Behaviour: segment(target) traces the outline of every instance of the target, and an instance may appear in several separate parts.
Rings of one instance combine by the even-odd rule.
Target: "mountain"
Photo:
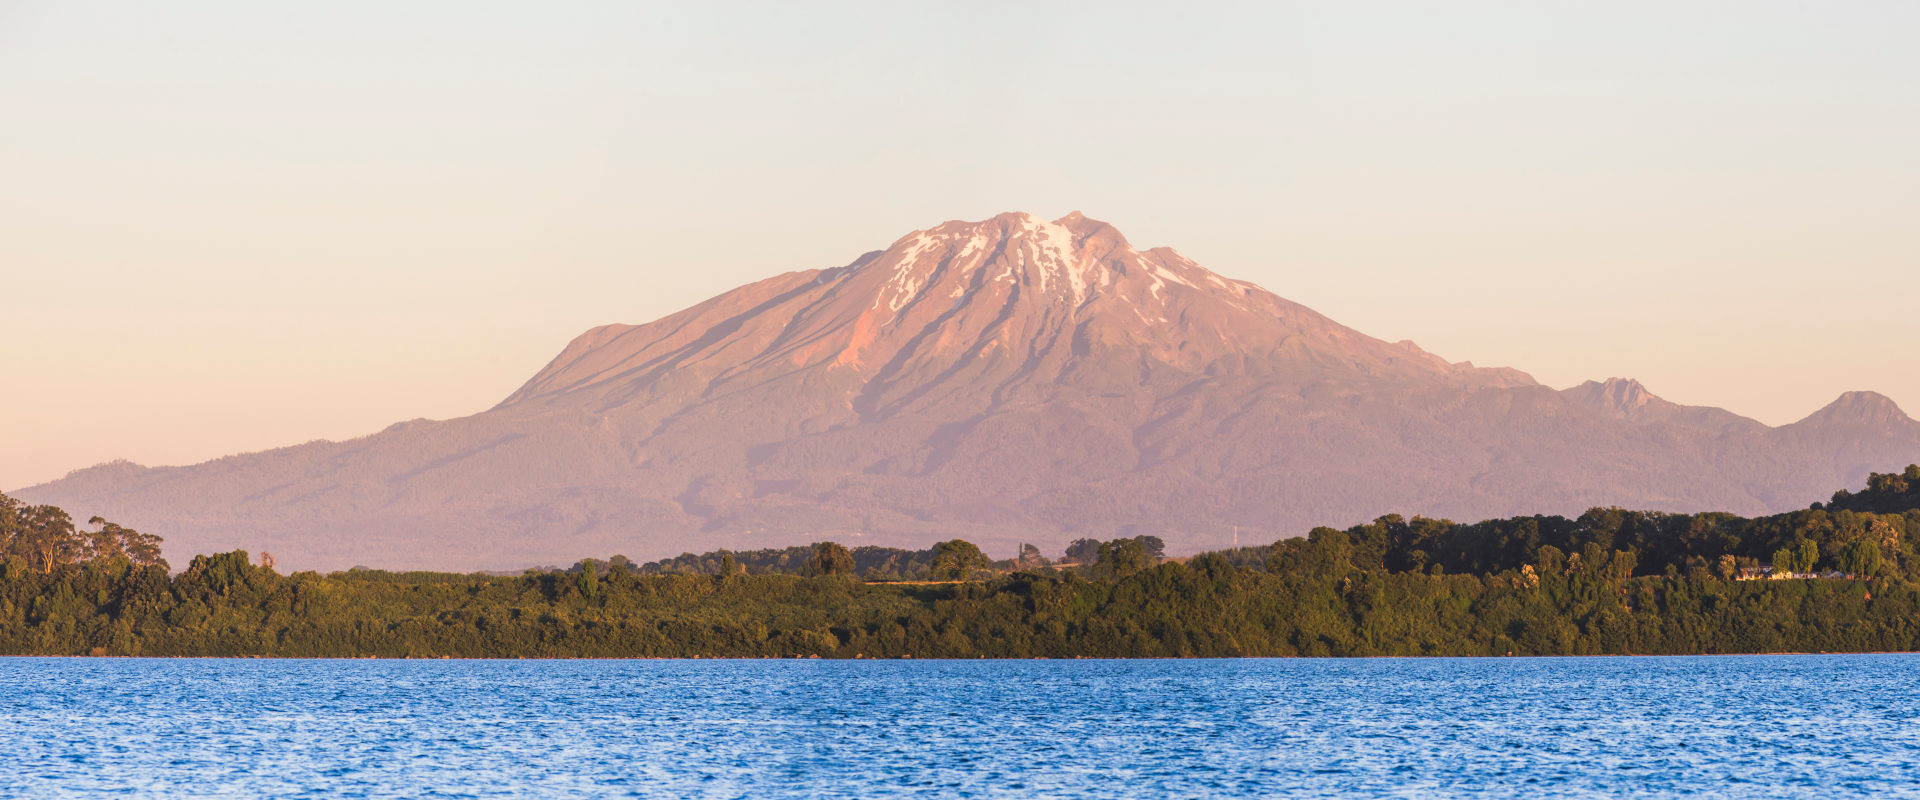
[[[620,552],[636,558],[820,541],[917,546],[958,535],[1002,555],[1024,540],[1057,550],[1072,538],[1154,533],[1178,552],[1272,538],[1395,512],[1475,519],[1539,512],[1575,513],[1595,505],[1756,513],[1803,506],[1866,476],[1920,460],[1920,426],[1882,396],[1854,393],[1796,424],[1775,428],[1717,409],[1678,406],[1622,379],[1554,391],[1517,371],[1451,363],[1410,344],[1378,341],[1252,284],[1217,276],[1168,248],[1136,249],[1114,227],[1076,214],[1050,222],[1019,213],[919,230],[844,267],[788,273],[736,289],[655,322],[590,329],[499,406],[464,419],[408,421],[355,441],[312,443],[176,468],[105,464],[17,494],[164,535],[170,557],[231,548],[272,551],[283,566],[318,567],[510,568]]]
[[[1653,394],[1635,379],[1612,378],[1603,382],[1589,381],[1561,392],[1569,399],[1605,417],[1638,425],[1659,424],[1672,425],[1704,431],[1722,433],[1736,432],[1759,433],[1767,428],[1764,424],[1719,408],[1674,404]]]
[[[1843,394],[1832,403],[1794,425],[1807,427],[1811,430],[1824,431],[1836,428],[1850,428],[1869,433],[1885,431],[1897,431],[1911,434],[1920,428],[1920,424],[1907,416],[1892,399],[1872,391],[1850,391]]]

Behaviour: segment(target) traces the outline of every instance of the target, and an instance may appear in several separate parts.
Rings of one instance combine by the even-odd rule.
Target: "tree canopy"
[[[59,565],[119,559],[141,566],[153,565],[166,566],[160,555],[161,538],[123,527],[96,516],[87,521],[93,530],[77,527],[66,510],[50,505],[28,505],[0,493],[0,562],[18,557],[31,569],[46,572]]]
[[[1909,465],[1902,473],[1873,473],[1869,475],[1865,491],[1853,493],[1843,489],[1835,493],[1825,508],[1836,511],[1858,511],[1878,513],[1895,513],[1920,507],[1920,465]]]
[[[975,572],[989,567],[992,563],[977,546],[964,540],[954,539],[936,544],[933,549],[934,556],[931,573],[934,580],[955,580],[962,581],[970,579]]]
[[[850,552],[843,546],[833,542],[820,542],[813,545],[813,556],[808,566],[807,573],[812,576],[831,575],[845,575],[853,573],[856,568],[856,561]]]
[[[1317,528],[1306,537],[1157,563],[1140,536],[1097,543],[1094,563],[1066,568],[988,561],[978,547],[956,538],[919,553],[819,545],[753,554],[717,553],[710,572],[652,571],[622,559],[584,559],[571,570],[535,569],[514,576],[368,570],[284,575],[240,552],[196,556],[178,576],[156,559],[132,555],[144,538],[122,528],[74,529],[59,510],[0,501],[7,559],[0,569],[0,654],[353,656],[714,656],[943,657],[1461,655],[1920,650],[1920,507],[1890,504],[1893,483],[1865,490],[1881,512],[1829,506],[1757,518],[1594,509],[1576,518],[1528,516],[1466,524],[1391,515],[1345,529]],[[939,583],[881,582],[845,578],[845,559],[894,559],[905,553]],[[1820,578],[1744,581],[1764,560]],[[797,552],[792,571],[723,574],[721,564],[784,563]]]

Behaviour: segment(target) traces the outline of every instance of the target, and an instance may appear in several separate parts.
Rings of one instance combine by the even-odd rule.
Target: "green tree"
[[[988,567],[992,563],[977,546],[963,540],[956,539],[941,542],[935,545],[931,573],[934,580],[947,580],[964,581],[970,579],[975,571]]]
[[[1144,544],[1138,538],[1121,538],[1102,544],[1099,549],[1094,569],[1095,573],[1109,579],[1117,579],[1138,573],[1150,566],[1150,558]]]
[[[1101,542],[1091,538],[1079,538],[1072,541],[1065,550],[1065,560],[1080,565],[1089,565],[1096,562]]]
[[[99,516],[89,518],[89,524],[99,526],[98,530],[81,534],[87,543],[89,559],[104,559],[125,558],[136,565],[145,566],[150,565],[167,566],[160,556],[160,540],[157,536],[142,533],[110,522]]]
[[[1317,577],[1330,578],[1342,576],[1354,569],[1351,558],[1353,551],[1351,539],[1345,532],[1325,527],[1319,527],[1309,532],[1307,547],[1307,562],[1309,574]]]
[[[1811,539],[1800,539],[1795,546],[1797,551],[1795,562],[1801,572],[1813,572],[1818,568],[1819,558],[1819,544]]]
[[[599,566],[597,561],[593,559],[585,559],[579,563],[578,586],[582,594],[590,599],[598,597],[599,591],[598,570]]]
[[[0,493],[0,558],[19,556],[35,571],[48,572],[58,565],[124,559],[138,566],[166,565],[160,557],[161,538],[128,529],[95,516],[88,523],[99,527],[98,531],[79,530],[65,510],[49,505],[30,506]]]
[[[1794,549],[1783,547],[1778,549],[1773,553],[1771,563],[1774,574],[1784,576],[1785,574],[1800,572],[1798,568],[1798,555]]]
[[[1536,553],[1535,567],[1538,575],[1542,577],[1556,577],[1561,575],[1566,571],[1568,563],[1566,554],[1559,548],[1552,545],[1540,546]]]
[[[856,569],[855,559],[845,547],[833,542],[828,541],[812,544],[813,552],[806,573],[815,576],[851,574]]]
[[[1882,555],[1879,547],[1874,542],[1860,539],[1848,543],[1842,552],[1840,568],[1842,572],[1856,576],[1871,576],[1879,573],[1882,563]]]
[[[1886,473],[1886,474],[1875,473],[1870,476],[1867,488],[1870,493],[1885,495],[1897,495],[1905,493],[1909,487],[1908,478],[1903,474]]]
[[[77,536],[70,516],[63,510],[52,505],[26,506],[19,515],[14,551],[25,556],[30,566],[41,572],[50,572],[56,565],[76,562],[84,559],[86,549],[83,540]]]

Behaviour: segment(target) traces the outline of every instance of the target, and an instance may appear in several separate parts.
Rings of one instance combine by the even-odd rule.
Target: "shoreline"
[[[1920,650],[1874,651],[1777,651],[1742,653],[1687,653],[1575,654],[1475,656],[1173,656],[1112,657],[1100,656],[1079,656],[1059,658],[1035,657],[918,658],[909,656],[894,658],[866,657],[845,658],[821,656],[695,656],[673,657],[641,656],[562,656],[540,657],[504,656],[433,656],[429,657],[240,655],[236,656],[149,655],[1,654],[0,659],[155,660],[358,661],[515,661],[524,662],[547,661],[700,661],[777,662],[800,661],[842,662],[976,662],[1097,661],[1120,662],[1170,661],[1289,661],[1488,660],[1695,658],[1730,658],[1796,656],[1920,655]]]

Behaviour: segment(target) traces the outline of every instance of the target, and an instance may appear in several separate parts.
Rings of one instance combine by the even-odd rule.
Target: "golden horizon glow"
[[[1020,209],[1053,218],[1075,209],[1114,224],[1139,246],[1170,245],[1217,273],[1255,282],[1374,337],[1411,340],[1449,359],[1522,369],[1552,387],[1630,376],[1672,402],[1717,406],[1776,425],[1806,416],[1846,390],[1873,389],[1920,413],[1920,189],[1920,52],[1906,42],[1920,7],[1892,2],[1815,7],[1779,2],[1720,7],[1625,3],[1574,11],[1521,3],[1264,5],[1199,13],[1125,4],[585,5],[488,9],[448,3],[272,8],[240,3],[25,3],[0,11],[0,271],[9,391],[0,392],[0,491],[119,457],[154,466],[376,431],[400,419],[476,414],[506,396],[579,333],[601,323],[647,321],[771,273],[843,264],[914,229]]]

